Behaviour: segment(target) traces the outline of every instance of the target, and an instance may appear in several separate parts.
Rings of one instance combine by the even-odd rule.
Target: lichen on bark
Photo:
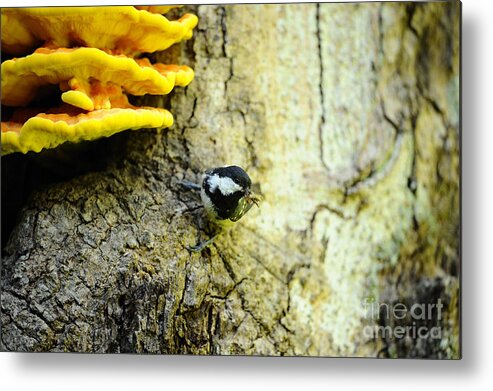
[[[176,124],[168,131],[131,132],[83,147],[82,171],[72,163],[68,174],[52,175],[74,146],[38,156],[3,158],[4,166],[41,164],[51,180],[34,189],[20,211],[2,257],[2,348],[7,350],[164,353],[424,357],[457,357],[459,353],[459,38],[459,5],[451,2],[422,4],[384,3],[196,6],[200,22],[191,41],[155,56],[173,56],[195,68],[195,82],[167,100],[155,97],[150,103],[173,109]],[[201,254],[192,254],[185,248],[202,238],[200,199],[179,187],[179,180],[198,180],[204,168],[233,163],[244,167],[265,197],[260,209],[252,209],[234,228]],[[362,305],[369,296],[381,302],[432,302],[440,298],[445,305],[442,340],[365,338]]]

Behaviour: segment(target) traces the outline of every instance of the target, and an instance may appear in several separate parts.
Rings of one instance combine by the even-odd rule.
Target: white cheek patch
[[[227,177],[221,177],[215,174],[209,178],[208,182],[210,187],[210,191],[213,192],[218,188],[223,195],[229,195],[242,190],[241,186],[235,183],[231,178]]]

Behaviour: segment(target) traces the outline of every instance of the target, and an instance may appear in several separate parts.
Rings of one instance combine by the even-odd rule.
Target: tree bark
[[[459,5],[451,2],[422,4],[385,3],[200,6],[192,9],[200,18],[193,39],[155,56],[193,66],[197,77],[187,89],[177,89],[170,98],[154,98],[152,103],[170,108],[176,123],[169,131],[131,131],[104,141],[3,161],[12,174],[21,163],[52,176],[41,186],[36,186],[19,213],[3,255],[2,282],[2,346],[3,350],[221,354],[425,357],[458,357],[459,345]],[[185,249],[204,238],[199,198],[176,183],[182,179],[198,181],[204,169],[227,164],[238,164],[246,170],[265,198],[259,209],[253,208],[229,233],[198,255]],[[364,302],[395,303],[435,303],[439,298],[445,306],[441,318],[428,319],[426,324],[440,325],[443,338],[369,338],[364,334],[367,323],[386,325],[391,321],[364,317]],[[390,325],[410,325],[409,318]],[[19,190],[12,184],[4,193]],[[78,172],[79,164],[91,167]]]

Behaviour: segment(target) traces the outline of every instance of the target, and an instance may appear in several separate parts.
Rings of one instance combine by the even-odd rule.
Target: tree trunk
[[[4,174],[2,196],[4,217],[15,201],[22,205],[3,255],[2,286],[2,346],[5,350],[164,353],[424,357],[458,357],[459,351],[459,4],[449,3],[395,3],[199,6],[192,9],[200,18],[193,39],[155,56],[194,67],[196,78],[187,89],[177,89],[170,99],[155,98],[146,102],[169,107],[176,120],[170,131],[132,131],[106,140],[30,155],[3,158]],[[204,169],[233,163],[244,167],[265,198],[260,207],[252,209],[233,229],[200,254],[190,253],[185,247],[205,238],[199,198],[176,183],[182,179],[198,181]],[[417,325],[439,325],[442,339],[368,337],[365,327],[371,325],[412,326],[413,319],[368,318],[364,311],[367,303],[436,303],[439,298],[444,307],[441,316],[421,321]],[[21,195],[33,187],[25,203]]]

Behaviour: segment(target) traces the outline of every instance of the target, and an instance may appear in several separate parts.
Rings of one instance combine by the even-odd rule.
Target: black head
[[[247,173],[239,166],[229,166],[225,167],[220,167],[212,169],[206,171],[206,175],[212,175],[216,174],[220,177],[228,177],[230,178],[243,189],[249,189],[251,186],[251,180]]]
[[[230,166],[226,167],[221,167],[210,169],[205,172],[205,177],[202,186],[205,193],[211,201],[218,216],[222,219],[227,219],[234,216],[239,204],[241,198],[244,197],[250,193],[251,180],[247,173],[241,168],[237,166]],[[232,181],[222,181],[223,178],[228,178]]]

